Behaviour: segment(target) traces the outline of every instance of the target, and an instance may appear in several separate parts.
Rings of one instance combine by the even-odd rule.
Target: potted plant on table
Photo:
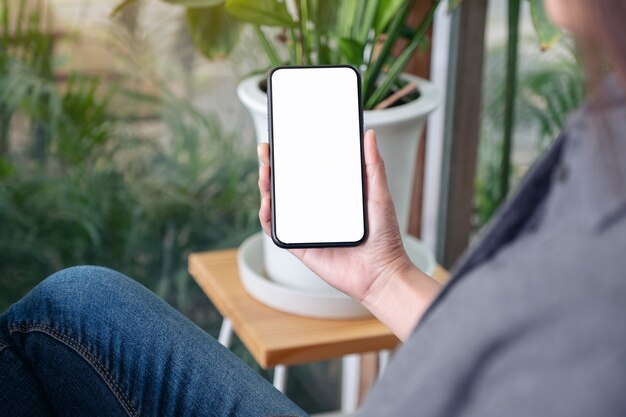
[[[378,134],[380,151],[386,161],[391,192],[402,231],[407,231],[412,181],[416,151],[426,117],[439,104],[439,95],[434,85],[425,80],[402,72],[413,55],[428,42],[427,35],[436,8],[442,0],[436,0],[417,27],[409,27],[406,22],[414,1],[410,0],[165,0],[185,7],[192,38],[199,51],[211,59],[227,54],[237,43],[239,33],[247,25],[251,27],[268,58],[270,66],[297,65],[350,64],[361,70],[365,129],[374,128]],[[263,246],[266,272],[273,280],[294,287],[322,290],[331,290],[328,286],[286,251],[275,246],[270,238],[265,237]],[[239,85],[238,96],[252,115],[258,142],[267,141],[267,111],[264,74],[245,78]],[[125,0],[117,10],[137,0]]]

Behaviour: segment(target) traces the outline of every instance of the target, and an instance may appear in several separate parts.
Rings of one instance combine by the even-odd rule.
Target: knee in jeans
[[[89,293],[97,293],[112,283],[119,285],[125,283],[123,282],[129,279],[122,274],[113,270],[107,268],[96,266],[74,266],[55,273],[43,281],[41,285],[55,291],[57,289],[66,290],[70,288],[77,291],[81,291]]]
[[[57,307],[66,306],[77,306],[103,302],[114,299],[117,293],[125,290],[129,285],[130,279],[120,273],[106,268],[94,266],[76,266],[59,271],[44,280],[26,297],[25,301],[43,306],[53,306]]]

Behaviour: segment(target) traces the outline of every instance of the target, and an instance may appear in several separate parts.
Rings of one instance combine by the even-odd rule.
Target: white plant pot
[[[415,82],[421,94],[418,99],[410,103],[388,109],[364,112],[364,129],[375,129],[377,136],[379,149],[386,164],[386,169],[389,185],[401,231],[406,233],[408,226],[413,176],[418,142],[421,136],[426,118],[438,105],[440,100],[438,91],[434,85],[427,80],[403,73],[404,80]],[[319,291],[336,291],[317,276],[286,250],[277,247],[269,236],[264,236],[264,262],[267,274],[272,280],[291,287]],[[258,143],[268,141],[267,104],[267,96],[258,86],[264,76],[255,76],[243,80],[238,86],[238,96],[250,113],[252,117]]]

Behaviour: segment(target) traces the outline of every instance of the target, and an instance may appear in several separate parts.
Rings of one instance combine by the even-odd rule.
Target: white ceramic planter
[[[387,176],[401,231],[406,232],[408,226],[411,192],[417,147],[427,115],[438,106],[440,99],[436,87],[428,81],[405,73],[404,78],[417,84],[421,94],[419,99],[407,104],[383,110],[364,112],[364,129],[374,129],[377,133],[378,145],[386,165]],[[336,291],[318,277],[286,250],[278,248],[269,237],[265,235],[263,248],[266,273],[274,281],[296,288],[326,291]],[[262,76],[249,77],[241,82],[238,88],[238,96],[252,116],[258,143],[268,141],[267,104],[267,96],[259,87]]]
[[[241,282],[248,293],[257,300],[276,309],[292,314],[310,317],[329,319],[341,319],[365,317],[370,315],[369,311],[359,303],[348,296],[339,292],[313,291],[308,289],[292,288],[267,279],[263,270],[264,262],[263,251],[263,233],[259,232],[246,239],[239,248],[237,257]],[[412,262],[427,274],[431,274],[435,271],[436,262],[430,250],[421,242],[410,236],[405,236],[404,243],[408,255]]]

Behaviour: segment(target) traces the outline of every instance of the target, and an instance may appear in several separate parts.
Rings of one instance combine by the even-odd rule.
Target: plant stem
[[[294,43],[293,38],[293,33],[289,33],[290,36],[287,35],[287,32],[285,28],[283,33],[287,39],[286,44],[285,42],[287,52],[289,56],[289,62],[291,63],[295,63],[296,61],[296,56]]]
[[[355,34],[354,38],[359,42],[364,44],[367,40],[369,33],[374,24],[374,22],[378,8],[379,0],[368,0],[365,5],[361,6],[362,11],[360,15],[360,20],[358,23],[358,29]]]
[[[392,20],[389,31],[378,56],[371,66],[368,69],[364,77],[364,82],[363,95],[366,100],[372,94],[379,74],[386,60],[389,56],[398,37],[403,24],[411,8],[412,0],[406,0],[400,10]]]
[[[508,7],[508,32],[506,72],[505,98],[504,121],[504,132],[500,168],[500,202],[504,201],[507,195],[509,190],[511,171],[511,159],[515,112],[515,102],[517,86],[517,73],[519,38],[519,27],[521,0],[509,0]]]
[[[361,0],[363,4],[361,4],[356,8],[355,12],[355,16],[351,30],[351,38],[358,40],[358,36],[362,25],[364,10],[371,1],[372,0]]]
[[[316,64],[321,65],[327,62],[323,62],[323,58],[321,38],[321,31],[322,29],[320,25],[320,13],[319,0],[310,0],[311,4],[311,12],[313,19],[314,28],[313,32],[315,45],[314,43],[315,50],[317,54]]]
[[[277,66],[281,65],[281,61],[279,56],[276,50],[272,44],[268,40],[266,36],[262,30],[259,25],[253,25],[253,29],[258,39],[266,53],[271,62],[272,66]]]
[[[300,29],[303,58],[303,62],[306,66],[310,64],[309,45],[310,34],[307,26],[309,19],[308,3],[307,0],[300,0]]]
[[[369,109],[374,107],[378,102],[382,100],[389,90],[394,84],[420,44],[432,22],[436,10],[441,0],[436,0],[431,8],[420,24],[409,44],[394,62],[381,83],[371,95],[366,100],[366,108]]]
[[[351,33],[351,28],[354,22],[354,17],[356,13],[356,9],[355,8],[357,0],[344,0],[339,2],[339,4],[336,19],[335,47],[332,53],[332,62],[337,64],[342,63],[342,54],[338,44],[341,39],[346,37],[350,37]]]
[[[384,109],[392,105],[405,96],[417,90],[417,86],[414,82],[410,82],[403,87],[398,90],[384,100],[377,104],[374,108],[374,110],[379,110]]]
[[[295,64],[298,65],[302,65],[302,50],[301,46],[302,46],[298,39],[297,35],[294,29],[290,27],[290,33],[295,53]]]

